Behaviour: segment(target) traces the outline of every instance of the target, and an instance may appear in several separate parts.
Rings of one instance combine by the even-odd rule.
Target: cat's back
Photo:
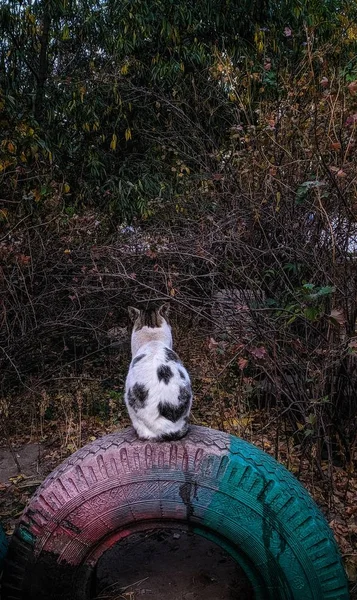
[[[165,386],[185,383],[190,384],[189,376],[180,359],[176,352],[159,341],[153,341],[142,346],[132,360],[129,368],[128,379],[140,381],[142,383],[148,385],[150,389],[161,384]]]

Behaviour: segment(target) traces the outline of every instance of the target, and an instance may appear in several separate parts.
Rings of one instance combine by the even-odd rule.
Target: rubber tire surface
[[[6,554],[7,552],[8,544],[6,536],[1,524],[0,522],[0,574],[1,574],[3,566],[3,562]]]
[[[3,600],[87,600],[92,597],[95,566],[102,553],[120,539],[139,530],[178,523],[217,542],[241,563],[253,583],[256,598],[267,600],[345,600],[349,598],[347,583],[343,567],[332,532],[316,504],[296,479],[272,458],[254,446],[236,437],[203,427],[191,426],[188,436],[177,442],[152,443],[139,441],[132,429],[106,436],[86,446],[71,456],[44,481],[25,510],[10,543],[4,570]]]

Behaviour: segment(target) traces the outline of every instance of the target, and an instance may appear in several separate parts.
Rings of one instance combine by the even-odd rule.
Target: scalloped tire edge
[[[97,561],[102,554],[120,539],[138,530],[181,524],[196,533],[206,536],[224,548],[242,565],[250,579],[257,599],[268,600],[347,600],[349,596],[346,576],[333,534],[318,507],[300,483],[277,461],[250,443],[225,433],[199,426],[191,426],[188,436],[176,442],[152,443],[138,440],[132,428],[103,437],[77,451],[49,475],[33,496],[21,517],[11,541],[5,563],[3,581],[3,600],[89,600],[92,596],[93,575]]]

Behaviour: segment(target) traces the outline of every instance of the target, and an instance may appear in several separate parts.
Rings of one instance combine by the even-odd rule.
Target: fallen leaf
[[[348,557],[345,561],[344,565],[346,570],[347,576],[350,582],[356,582],[357,580],[357,555],[353,557]]]
[[[213,337],[210,337],[208,343],[208,347],[210,351],[220,345],[219,344]]]
[[[18,262],[23,265],[28,265],[31,261],[31,257],[23,254],[19,254],[17,258]]]
[[[357,89],[357,80],[356,80],[352,82],[348,85],[348,88],[351,95],[356,95]]]
[[[241,356],[238,360],[238,365],[241,371],[242,370],[248,365],[248,360],[242,357]]]
[[[250,349],[250,352],[254,357],[258,359],[262,359],[266,357],[267,356],[267,352],[265,348],[262,345],[261,347],[257,347]]]
[[[330,314],[329,317],[334,321],[341,326],[345,324],[346,321],[345,320],[344,314],[342,309],[332,309]]]

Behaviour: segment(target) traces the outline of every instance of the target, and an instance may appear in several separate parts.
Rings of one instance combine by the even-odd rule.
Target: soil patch
[[[13,478],[21,474],[27,477],[40,476],[43,474],[43,469],[41,465],[41,445],[37,443],[30,443],[20,447],[14,447],[12,452],[7,448],[0,448],[0,482],[4,483]]]
[[[154,531],[134,534],[117,544],[103,555],[97,565],[97,579],[96,600],[112,599],[137,600],[145,599],[170,600],[253,600],[254,596],[251,586],[244,572],[228,553],[212,542],[202,537],[182,530],[158,529]]]

